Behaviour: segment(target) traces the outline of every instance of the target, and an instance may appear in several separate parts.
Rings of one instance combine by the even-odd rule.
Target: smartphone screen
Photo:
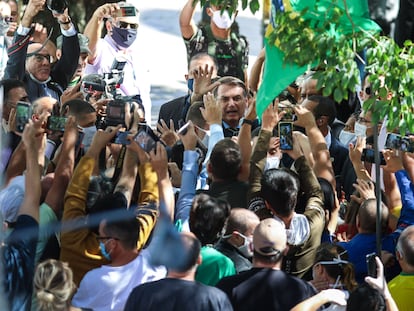
[[[376,278],[377,276],[377,270],[376,257],[376,253],[371,253],[366,255],[366,260],[368,276],[370,276]]]
[[[121,17],[125,17],[136,16],[136,11],[135,7],[131,6],[126,6],[124,7],[120,7],[120,10],[118,12],[118,16]]]
[[[114,144],[125,145],[129,145],[131,143],[127,138],[130,133],[129,131],[118,131],[116,135],[113,142]]]
[[[389,149],[400,149],[402,137],[400,135],[393,133],[388,133],[387,136],[385,144],[385,147]]]
[[[54,116],[50,116],[47,121],[47,129],[53,131],[57,131],[64,132],[66,121],[67,123],[67,118],[65,117]]]
[[[362,161],[370,163],[375,163],[375,150],[373,149],[368,149],[366,148],[362,150],[361,158],[361,162]],[[386,162],[382,152],[380,152],[380,165],[386,165]]]
[[[282,150],[292,150],[293,148],[293,126],[292,122],[279,122],[279,128],[280,148]]]
[[[16,131],[22,133],[26,124],[28,123],[31,116],[31,107],[29,103],[23,102],[18,102],[16,108]]]
[[[147,152],[149,152],[154,149],[155,149],[157,141],[159,140],[152,130],[148,125],[144,124],[140,124],[138,132],[134,139],[138,143],[141,148]]]

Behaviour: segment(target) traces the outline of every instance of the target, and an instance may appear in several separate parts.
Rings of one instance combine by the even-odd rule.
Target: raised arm
[[[53,210],[58,217],[60,217],[63,207],[63,199],[68,185],[71,179],[72,178],[75,160],[75,146],[78,135],[77,123],[74,117],[70,116],[65,126],[65,131],[63,137],[61,152],[55,171],[53,183],[45,199],[45,203]]]
[[[189,39],[196,33],[197,29],[197,27],[195,23],[193,18],[198,0],[188,0],[184,7],[183,8],[180,14],[179,21],[180,28],[182,36],[185,39]]]
[[[91,52],[88,58],[88,62],[93,65],[95,58],[96,60],[97,52],[96,48],[98,41],[102,35],[102,29],[104,22],[104,18],[111,18],[119,9],[118,4],[114,3],[107,3],[97,8],[90,19],[84,30],[84,34],[88,37],[89,41],[89,48]]]
[[[256,120],[257,116],[256,111],[256,100],[255,93],[253,98],[249,96],[248,103],[249,104],[248,111],[244,120],[248,121],[243,123],[239,132],[238,139],[238,143],[240,147],[241,156],[242,158],[241,171],[239,174],[238,179],[241,181],[248,181],[250,172],[250,159],[252,151],[251,136],[251,132],[252,122]]]

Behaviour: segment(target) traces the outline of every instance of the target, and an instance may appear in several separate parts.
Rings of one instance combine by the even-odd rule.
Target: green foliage
[[[260,6],[259,0],[200,0],[201,7],[202,6],[203,6],[207,3],[209,3],[216,6],[221,6],[223,10],[227,8],[228,9],[230,13],[236,11],[238,8],[239,4],[239,2],[241,7],[244,11],[248,7],[253,14],[259,10]],[[196,0],[193,1],[196,2]]]
[[[373,113],[373,121],[377,122],[387,116],[389,131],[398,128],[402,134],[409,132],[414,133],[414,44],[408,40],[402,49],[390,38],[373,34],[363,31],[353,24],[346,9],[342,9],[334,4],[325,11],[316,13],[307,11],[278,13],[275,20],[276,28],[266,35],[270,43],[275,44],[285,55],[285,62],[304,66],[308,65],[319,69],[315,76],[318,80],[318,87],[323,89],[324,96],[331,95],[338,102],[348,97],[349,92],[354,92],[359,82],[359,72],[355,59],[359,57],[358,52],[366,50],[366,70],[371,73],[370,80],[372,90],[376,96],[364,103],[364,109],[371,109]],[[243,9],[247,8],[247,3],[254,14],[258,9],[259,3],[255,0],[211,0],[211,3],[221,5],[229,5],[232,10],[236,9],[239,1]],[[343,31],[341,22],[347,17],[353,28],[351,33]],[[201,0],[202,4],[207,0]]]

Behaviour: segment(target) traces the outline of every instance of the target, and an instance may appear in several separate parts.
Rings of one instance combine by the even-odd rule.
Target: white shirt
[[[140,95],[145,109],[145,114],[147,121],[151,122],[151,109],[150,86],[150,80],[149,71],[144,62],[149,60],[139,54],[139,49],[134,47],[136,42],[129,48],[125,50],[120,50],[110,36],[106,35],[105,38],[99,40],[96,47],[97,55],[93,64],[87,64],[85,70],[85,75],[95,73],[99,74],[110,73],[110,70],[115,58],[124,58],[126,62],[124,69],[124,78],[120,88],[124,96],[125,95]]]
[[[166,269],[162,267],[155,268],[150,265],[149,260],[149,252],[143,249],[137,258],[123,266],[116,267],[105,265],[90,271],[84,276],[75,295],[72,300],[72,305],[79,308],[90,308],[96,311],[106,311],[110,310],[117,311],[122,311],[131,292],[134,288],[140,284],[161,279],[166,276]]]

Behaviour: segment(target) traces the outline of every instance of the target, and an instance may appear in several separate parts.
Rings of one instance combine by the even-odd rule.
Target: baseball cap
[[[20,207],[23,202],[25,189],[25,179],[24,175],[20,175],[12,179],[8,186],[0,191],[0,207],[2,216],[4,221],[11,223],[16,222],[18,213]]]
[[[80,53],[86,53],[90,54],[91,53],[88,46],[89,40],[84,34],[79,33],[77,34],[80,47]],[[62,35],[61,35],[56,38],[56,45],[58,49],[62,49],[63,37]]]
[[[254,250],[258,253],[264,256],[271,256],[276,255],[283,251],[286,247],[287,240],[285,227],[282,223],[272,218],[268,218],[261,221],[254,231],[253,238],[253,242]]]

